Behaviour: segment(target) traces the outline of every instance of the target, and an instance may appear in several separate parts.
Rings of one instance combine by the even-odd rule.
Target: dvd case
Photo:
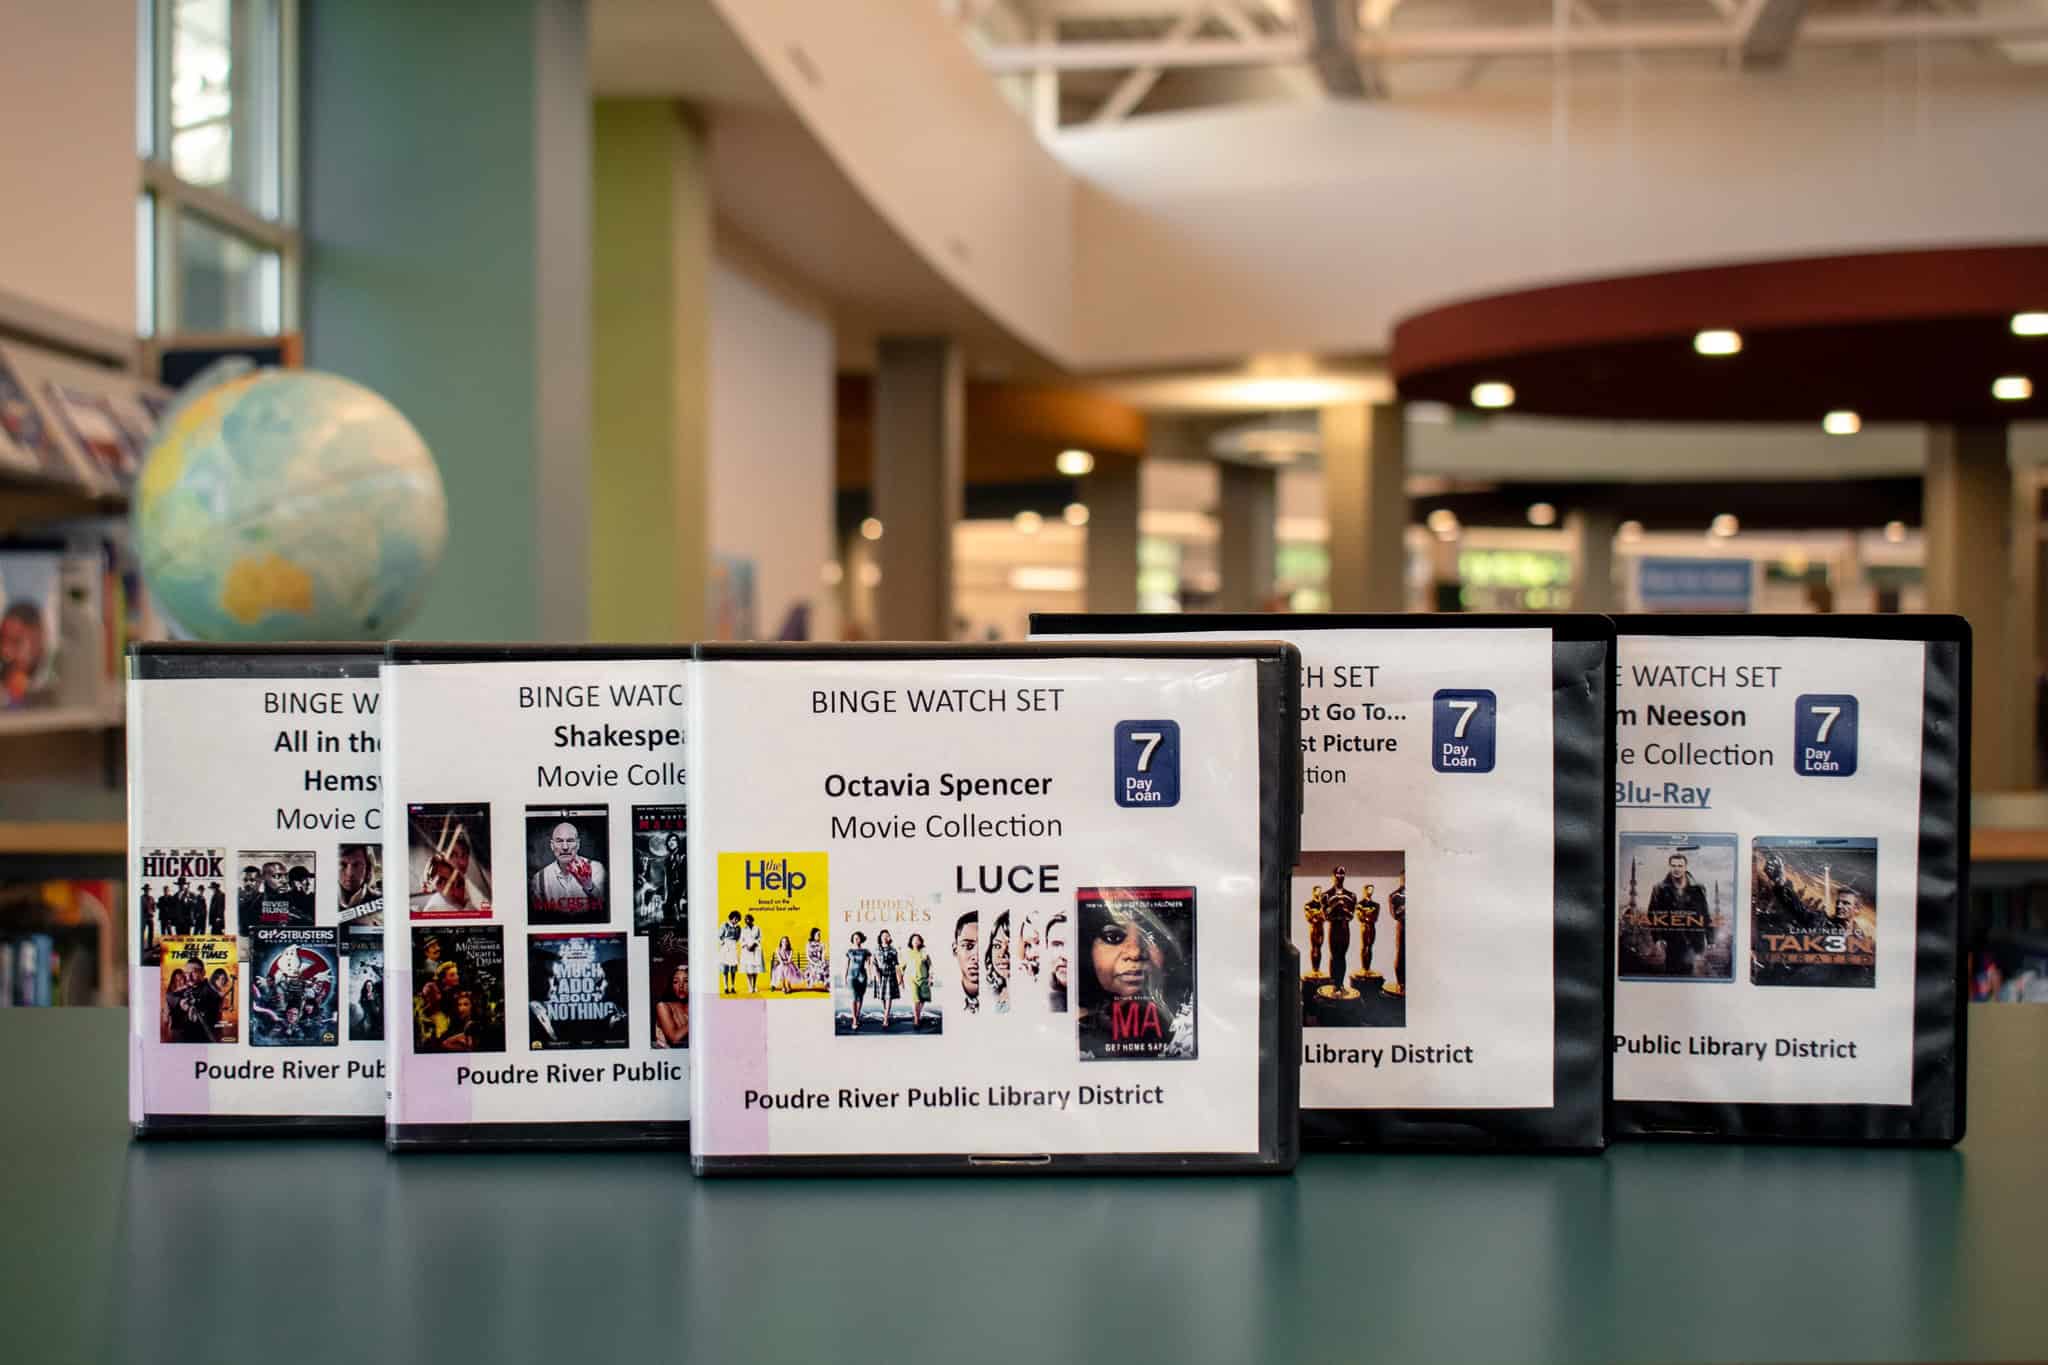
[[[694,1016],[701,1045],[693,1078],[692,1160],[699,1174],[1110,1170],[1287,1171],[1296,1161],[1300,1009],[1283,905],[1299,827],[1299,655],[1282,643],[1146,644],[699,646],[691,701],[694,753],[690,805]]]
[[[688,1142],[690,1049],[687,937],[687,647],[474,647],[394,643],[385,650],[384,862],[404,888],[386,921],[383,950],[401,1016],[386,1034],[391,1080],[386,1136],[390,1147],[680,1146]]]
[[[1643,616],[1619,618],[1618,730],[1613,1131],[1621,1136],[1949,1145],[1964,1136],[1967,960],[1960,946],[1967,874],[1971,635],[1963,618],[1937,615],[1833,616]]]
[[[350,955],[348,932],[381,922],[382,895],[377,856],[381,718],[376,652],[357,645],[216,645],[140,643],[128,660],[128,848],[131,1124],[136,1135],[378,1132],[384,1104],[383,979],[380,957]]]
[[[1611,823],[1614,629],[1599,615],[1039,615],[1032,617],[1033,639],[1285,639],[1300,650],[1304,784],[1301,855],[1290,871],[1288,920],[1301,961],[1301,1104],[1304,1147],[1597,1151],[1603,1149],[1610,1060],[1606,913]]]

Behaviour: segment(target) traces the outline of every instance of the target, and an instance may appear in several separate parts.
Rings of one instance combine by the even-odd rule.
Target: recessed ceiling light
[[[2023,312],[2013,315],[2011,322],[2011,330],[2014,335],[2025,337],[2048,336],[2048,312]]]
[[[1554,505],[1546,502],[1537,502],[1528,507],[1526,515],[1530,525],[1538,527],[1549,527],[1557,522],[1557,511]]]
[[[1485,409],[1503,409],[1511,406],[1515,401],[1515,391],[1510,384],[1498,381],[1489,381],[1474,385],[1471,391],[1471,400],[1474,406]]]
[[[1901,543],[1906,539],[1907,527],[1903,521],[1894,520],[1887,523],[1883,529],[1883,536],[1887,542],[1895,544]]]
[[[1640,540],[1645,532],[1641,521],[1631,519],[1622,522],[1618,528],[1618,534],[1620,539],[1625,542],[1632,542]]]
[[[1992,390],[1994,398],[2004,401],[2023,401],[2032,397],[2033,387],[2030,379],[2025,376],[2000,376],[1993,381]]]
[[[1847,410],[1835,410],[1827,413],[1824,417],[1822,425],[1825,432],[1831,435],[1851,435],[1860,431],[1861,421],[1858,412]]]
[[[1742,337],[1737,331],[1723,329],[1698,331],[1694,339],[1694,350],[1702,356],[1727,356],[1737,354],[1742,350]]]
[[[862,537],[870,541],[878,540],[882,537],[884,529],[883,524],[878,518],[871,516],[864,519],[860,525],[860,533]]]
[[[1718,538],[1730,538],[1737,534],[1740,528],[1738,519],[1734,514],[1723,513],[1715,516],[1710,525],[1710,534]]]
[[[1064,509],[1062,516],[1067,525],[1075,527],[1087,526],[1090,518],[1089,508],[1083,503],[1076,502],[1068,504]]]
[[[1454,532],[1459,524],[1456,514],[1449,509],[1440,507],[1429,513],[1426,519],[1426,525],[1433,532],[1442,535]]]
[[[1079,449],[1066,449],[1058,454],[1055,462],[1057,471],[1064,476],[1076,478],[1085,476],[1093,470],[1095,463],[1094,458],[1090,452]]]
[[[1013,528],[1017,533],[1025,535],[1036,535],[1042,528],[1044,519],[1040,513],[1028,509],[1015,514],[1013,521]]]

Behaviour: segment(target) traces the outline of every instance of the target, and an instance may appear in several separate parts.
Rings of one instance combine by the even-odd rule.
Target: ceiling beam
[[[1807,0],[1746,0],[1736,23],[1741,35],[1739,52],[1741,63],[1745,68],[1767,68],[1782,65],[1798,33],[1807,9]]]
[[[1326,94],[1336,99],[1361,99],[1384,92],[1383,84],[1379,79],[1375,64],[1362,55],[1357,0],[1302,0],[1301,9],[1308,31],[1307,58]]]
[[[1717,50],[1739,50],[1742,35],[1735,24],[1706,21],[1617,23],[1570,26],[1561,36],[1551,24],[1402,31],[1358,36],[1358,53],[1379,59],[1506,57],[1559,52]],[[1169,67],[1294,64],[1308,60],[1307,43],[1287,36],[1246,43],[1230,38],[1198,38],[1178,46],[1155,42],[1083,42],[991,47],[981,54],[986,68],[1001,75],[1047,66],[1064,71],[1129,69],[1150,65]],[[1827,46],[2048,37],[2048,8],[2027,12],[1995,14],[1908,14],[1812,18],[1798,27],[1797,44]]]
[[[1138,106],[1155,86],[1164,69],[1159,63],[1131,70],[1098,108],[1091,121],[1100,127],[1118,123]],[[1177,17],[1163,39],[1169,48],[1184,45],[1193,39],[1209,18],[1208,4],[1199,4]]]

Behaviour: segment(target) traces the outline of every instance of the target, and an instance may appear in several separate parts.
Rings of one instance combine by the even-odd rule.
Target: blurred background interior
[[[2042,526],[2048,361],[2048,0],[471,0],[30,0],[10,7],[0,48],[0,184],[0,598],[0,930],[10,1002],[115,1003],[124,997],[121,646],[167,629],[135,571],[125,516],[139,466],[178,383],[221,354],[333,371],[381,392],[419,427],[447,483],[450,538],[413,639],[1021,638],[1032,610],[1962,612],[1977,631],[1973,936],[1981,996],[2048,999]]]

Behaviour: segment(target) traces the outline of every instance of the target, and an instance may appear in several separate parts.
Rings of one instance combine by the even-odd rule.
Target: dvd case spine
[[[350,953],[351,934],[381,923],[382,899],[376,827],[381,719],[375,655],[356,646],[257,646],[140,644],[130,652],[128,691],[128,947],[131,1034],[130,1119],[136,1136],[378,1132],[385,1089],[381,953]]]
[[[1286,871],[1298,852],[1300,770],[1298,656],[1284,644],[1247,645],[700,647],[693,695],[692,896],[704,910],[691,926],[699,1055],[694,1081],[692,1160],[700,1174],[872,1172],[1282,1171],[1298,1154],[1295,1071],[1300,1032],[1283,911]]]

